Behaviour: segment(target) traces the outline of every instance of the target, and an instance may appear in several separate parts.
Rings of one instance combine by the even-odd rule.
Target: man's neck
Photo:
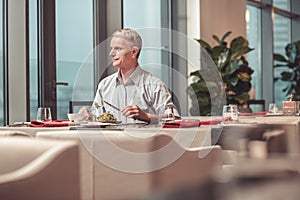
[[[126,84],[129,78],[132,73],[136,68],[137,66],[133,67],[132,67],[128,69],[122,69],[121,68],[120,73],[122,80],[123,84]]]

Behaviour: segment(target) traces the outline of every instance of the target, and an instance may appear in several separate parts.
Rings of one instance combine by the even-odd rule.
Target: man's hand
[[[93,117],[93,113],[91,113],[89,109],[86,107],[82,107],[79,111],[78,113],[80,114],[84,114],[85,116],[84,120],[87,121],[92,121],[94,116]]]
[[[124,114],[123,115],[129,118],[131,118],[147,122],[148,123],[157,123],[158,119],[159,118],[155,115],[151,115],[150,113],[146,113],[146,112],[139,108],[139,106],[135,105],[129,105],[127,106],[120,111]]]

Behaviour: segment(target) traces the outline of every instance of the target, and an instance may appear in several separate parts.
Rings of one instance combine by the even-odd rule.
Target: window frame
[[[9,100],[8,95],[8,0],[2,0],[2,21],[3,37],[1,38],[3,41],[3,66],[3,111],[3,125],[7,125],[9,120],[9,111],[8,104]]]

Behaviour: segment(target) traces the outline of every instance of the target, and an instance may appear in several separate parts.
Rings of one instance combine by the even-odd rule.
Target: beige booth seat
[[[27,138],[7,137],[0,139],[0,198],[7,200],[14,199],[31,200],[35,199],[52,200],[61,200],[70,199],[74,200],[79,199],[80,195],[79,186],[78,143],[67,141],[61,142],[57,142],[46,140],[38,140]]]
[[[36,133],[39,132],[48,131],[46,132],[53,131],[62,131],[66,130],[66,131],[70,129],[71,128],[67,126],[59,127],[16,127],[0,126],[0,132],[21,132],[25,133],[30,136],[33,137],[35,137]]]
[[[26,132],[14,130],[4,130],[0,131],[0,137],[15,136],[22,137],[26,137],[30,138],[32,137],[31,135],[26,133]]]
[[[162,131],[158,134],[151,137],[141,137],[120,131],[100,131],[86,131],[71,131],[41,132],[36,135],[37,139],[51,138],[57,140],[75,140],[80,141],[81,185],[82,199],[102,199],[109,200],[132,199],[144,198],[156,192],[161,192],[174,189],[191,184],[198,184],[209,179],[215,167],[221,165],[221,150],[220,146],[208,147],[189,148],[185,149],[171,138],[169,133],[165,133]],[[152,153],[160,150],[170,143],[172,144],[158,154]],[[175,157],[177,153],[180,157]]]

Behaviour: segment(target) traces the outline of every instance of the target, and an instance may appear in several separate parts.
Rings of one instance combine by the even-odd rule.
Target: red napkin
[[[54,127],[69,126],[69,125],[68,121],[62,120],[56,120],[48,122],[43,122],[35,120],[32,120],[30,124],[30,127]]]
[[[163,124],[163,128],[183,128],[198,127],[201,125],[199,121],[178,121],[174,122],[166,122]]]
[[[187,120],[172,122],[166,122],[163,124],[163,128],[185,128],[196,127],[200,127],[202,125],[215,125],[220,123],[224,121],[223,119],[212,119],[214,120],[198,121],[187,121]],[[225,118],[225,122],[226,121],[230,119],[230,117]]]
[[[202,121],[199,123],[202,125],[215,125],[220,123],[223,122],[223,119],[216,119],[212,120]],[[226,118],[225,120],[227,120]],[[229,121],[229,118],[228,119]]]
[[[262,116],[267,114],[269,112],[263,111],[262,112],[250,113],[239,113],[239,116]]]

